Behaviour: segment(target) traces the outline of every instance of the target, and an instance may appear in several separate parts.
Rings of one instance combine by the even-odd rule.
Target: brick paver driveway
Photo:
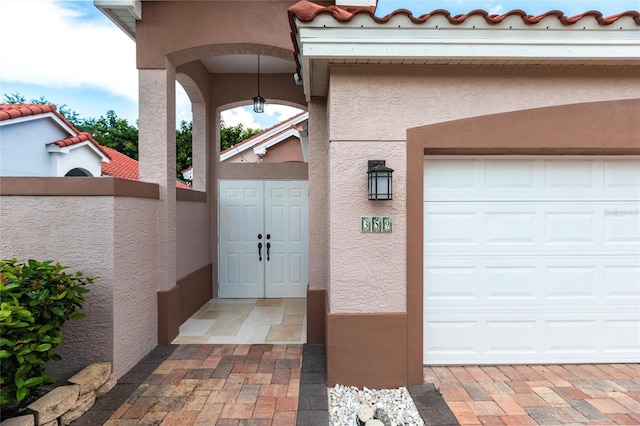
[[[444,367],[424,367],[424,383],[433,383],[442,394],[447,404],[461,425],[609,425],[613,424],[640,425],[640,364],[598,364],[594,365],[539,365]]]

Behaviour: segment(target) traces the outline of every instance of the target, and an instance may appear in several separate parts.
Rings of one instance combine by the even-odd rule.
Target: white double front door
[[[305,297],[308,278],[308,181],[219,180],[218,222],[219,252],[218,294],[220,298],[292,298]]]

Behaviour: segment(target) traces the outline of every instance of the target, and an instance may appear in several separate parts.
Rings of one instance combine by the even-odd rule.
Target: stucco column
[[[327,289],[329,274],[328,256],[329,250],[328,205],[328,140],[326,108],[325,100],[313,100],[308,104],[309,116],[309,220],[310,225],[309,230],[309,288],[313,290]]]
[[[157,274],[158,291],[168,291],[176,285],[176,165],[175,116],[175,68],[167,62],[167,69],[139,69],[139,142],[140,180],[160,184],[160,198],[158,204],[158,251]]]
[[[207,187],[208,166],[209,162],[208,157],[207,128],[206,103],[192,103],[193,128],[192,133],[192,160],[193,174],[192,189],[199,191],[206,191]]]

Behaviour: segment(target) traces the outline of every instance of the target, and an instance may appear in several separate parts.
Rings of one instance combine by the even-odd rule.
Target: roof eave
[[[47,144],[47,151],[50,153],[56,153],[67,154],[76,149],[83,147],[87,147],[99,157],[101,163],[109,163],[111,160],[92,143],[92,142],[88,140],[84,141],[71,145],[63,147],[58,146],[55,142]]]
[[[471,16],[459,23],[451,24],[448,16],[435,14],[423,22],[418,22],[407,14],[398,14],[384,20],[367,13],[354,14],[349,21],[341,21],[329,13],[319,13],[309,22],[292,17],[293,38],[306,98],[326,96],[328,88],[328,64],[445,64],[506,65],[640,65],[640,31],[635,14],[621,14],[614,23],[602,25],[599,16],[584,15],[578,22],[567,24],[553,14],[541,17],[533,24],[517,15],[505,17],[498,23],[487,23],[484,16]]]
[[[136,30],[135,26],[135,22],[142,19],[142,4],[141,0],[94,0],[94,6],[99,9],[102,13],[133,40],[135,41]]]

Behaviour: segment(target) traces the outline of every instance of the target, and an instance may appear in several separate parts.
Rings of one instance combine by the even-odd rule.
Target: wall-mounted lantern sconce
[[[255,113],[264,113],[265,100],[260,94],[260,57],[258,54],[258,58],[257,63],[258,63],[257,76],[257,96],[253,98],[253,109]]]
[[[394,170],[385,166],[385,160],[369,160],[367,173],[368,175],[368,200],[392,200],[392,174]]]

